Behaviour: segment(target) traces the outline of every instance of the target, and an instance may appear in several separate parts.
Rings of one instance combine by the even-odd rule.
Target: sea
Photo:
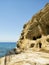
[[[16,47],[16,42],[0,42],[0,57],[1,57],[5,56],[8,51],[11,50]]]

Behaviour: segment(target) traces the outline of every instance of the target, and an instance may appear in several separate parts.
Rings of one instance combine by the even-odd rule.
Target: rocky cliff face
[[[22,32],[20,38],[17,43],[17,48],[12,50],[12,51],[9,52],[9,55],[7,54],[8,55],[2,58],[0,58],[0,65],[49,65],[49,2],[48,5],[47,3],[43,9],[42,9],[36,14],[30,19],[32,20],[29,20],[29,22],[25,24],[24,24]]]
[[[22,50],[30,48],[36,48],[37,45],[37,49],[39,46],[39,48],[43,48],[44,44],[44,42],[43,44],[41,39],[44,35],[45,36],[49,35],[49,3],[47,4],[46,4],[44,8],[40,10],[37,14],[34,15],[28,23],[24,24],[22,32],[19,40],[18,41],[17,47],[21,49]],[[48,36],[47,39],[49,39]],[[38,42],[36,42],[37,40]],[[46,42],[46,39],[45,40]],[[40,40],[41,41],[39,41],[39,40]],[[47,42],[48,44],[48,41]]]

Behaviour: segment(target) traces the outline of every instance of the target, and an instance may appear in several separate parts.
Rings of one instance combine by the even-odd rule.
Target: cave
[[[35,40],[41,38],[41,35],[40,35],[36,37],[34,35],[33,40]]]
[[[30,46],[30,48],[34,47],[35,44],[33,42]]]
[[[41,36],[40,34],[38,37],[37,35],[37,39],[42,37]]]
[[[42,47],[42,43],[40,43],[42,42],[38,43],[40,49]]]
[[[34,35],[33,40],[36,40],[36,37]]]

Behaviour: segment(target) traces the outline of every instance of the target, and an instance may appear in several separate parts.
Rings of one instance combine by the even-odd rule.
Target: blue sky
[[[0,0],[0,42],[16,42],[19,38],[21,32],[23,28],[24,23],[28,22],[35,13],[36,13],[45,6],[45,4],[49,2],[49,0]]]

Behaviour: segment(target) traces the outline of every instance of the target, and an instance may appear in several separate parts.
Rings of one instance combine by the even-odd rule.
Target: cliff
[[[20,37],[18,41],[17,42],[17,48],[13,49],[14,50],[9,51],[5,57],[0,58],[0,65],[49,65],[49,3],[47,3],[43,9],[42,9],[36,14],[25,24],[24,24],[22,32]]]
[[[23,51],[24,49],[28,49],[28,48],[36,48],[37,47],[38,48],[39,47],[40,48],[40,45],[41,45],[41,50],[45,44],[45,43],[42,42],[42,40],[40,40],[43,36],[46,36],[49,35],[49,3],[45,5],[45,7],[42,9],[38,13],[34,15],[28,23],[27,23],[23,26],[23,29],[19,40],[18,40],[18,43],[17,46],[19,48]],[[39,41],[39,42],[36,42],[36,41]],[[47,39],[49,39],[48,37]],[[47,43],[48,43],[48,40]],[[46,39],[45,39],[46,40]],[[40,40],[40,41],[39,40]],[[40,43],[41,43],[41,44]]]

